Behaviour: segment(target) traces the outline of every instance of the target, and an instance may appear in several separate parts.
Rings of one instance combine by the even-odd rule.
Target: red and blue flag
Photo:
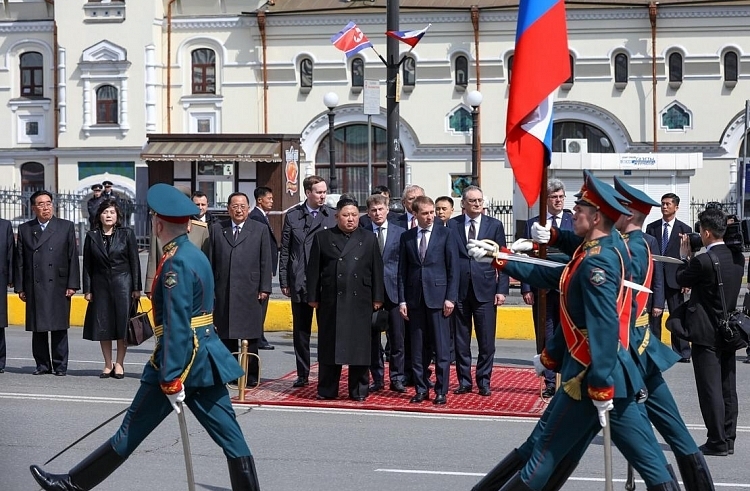
[[[420,30],[400,31],[387,31],[386,34],[388,36],[394,38],[407,44],[414,48],[424,35],[431,25],[429,25],[424,28]]]
[[[570,68],[564,0],[520,0],[519,11],[506,123],[506,153],[519,188],[530,207],[540,196],[543,166],[549,165],[551,159],[553,120],[552,113],[555,90],[570,77]]]
[[[372,44],[355,23],[350,21],[345,28],[335,35],[330,38],[334,46],[345,53],[347,58],[350,58],[362,50],[373,46]]]

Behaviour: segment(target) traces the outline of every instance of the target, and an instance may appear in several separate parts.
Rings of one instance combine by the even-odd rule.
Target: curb
[[[497,322],[496,339],[523,340],[534,340],[534,333],[531,310],[531,306],[504,306],[497,309]],[[292,321],[291,302],[287,300],[271,299],[269,302],[264,331],[292,331]],[[9,325],[25,326],[25,303],[20,300],[16,294],[8,293],[8,319]],[[75,327],[82,327],[84,322],[87,304],[82,295],[75,295],[71,300],[70,326]],[[667,344],[672,343],[668,329],[662,328],[662,341]],[[141,302],[144,309],[151,309],[151,301],[143,295]],[[317,333],[317,324],[314,317],[312,331]],[[668,314],[663,317],[663,322],[668,318]]]

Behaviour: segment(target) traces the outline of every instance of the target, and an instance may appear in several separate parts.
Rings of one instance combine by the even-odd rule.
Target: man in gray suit
[[[228,197],[228,211],[231,219],[214,224],[209,234],[210,246],[210,260],[214,274],[215,290],[214,323],[218,334],[231,353],[239,351],[238,340],[248,340],[248,351],[257,355],[259,340],[262,336],[263,316],[263,304],[268,298],[271,291],[272,273],[272,259],[268,228],[254,220],[248,220],[250,204],[247,194],[236,192]],[[256,357],[251,357],[247,375],[247,385],[255,385],[258,381],[258,363]]]
[[[15,243],[12,225],[8,220],[0,219],[0,285],[6,284],[9,288],[13,286],[13,269],[15,250]],[[5,329],[8,325],[7,294],[2,296],[4,297],[0,301],[0,373],[4,373],[6,362],[6,352]]]
[[[52,193],[41,189],[31,196],[30,203],[36,218],[19,225],[15,281],[15,291],[26,304],[26,330],[32,332],[32,351],[36,364],[34,375],[53,373],[58,376],[66,376],[68,361],[68,341],[67,332],[70,326],[71,297],[80,287],[80,274],[77,247],[74,226],[72,222],[54,216]],[[51,336],[51,353],[49,340]]]
[[[307,199],[293,208],[286,215],[282,232],[281,250],[279,260],[279,280],[282,293],[291,299],[291,306],[293,322],[293,340],[298,376],[292,387],[302,387],[308,385],[310,366],[310,343],[313,309],[307,302],[306,269],[314,235],[318,232],[336,226],[335,209],[325,204],[327,193],[327,183],[319,176],[308,176],[303,181],[303,189]]]

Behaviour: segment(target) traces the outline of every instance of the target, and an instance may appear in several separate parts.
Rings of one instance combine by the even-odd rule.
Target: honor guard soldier
[[[96,213],[100,204],[104,199],[102,196],[103,186],[100,184],[95,184],[90,187],[94,195],[87,200],[87,209],[90,228],[93,230],[95,226]]]
[[[633,360],[628,356],[618,356],[621,346],[627,344],[631,301],[622,281],[630,278],[630,259],[619,252],[612,229],[620,215],[631,215],[614,198],[606,185],[586,172],[585,181],[575,207],[574,232],[584,239],[565,268],[552,268],[508,260],[510,255],[485,242],[472,241],[468,250],[478,260],[485,260],[488,254],[495,257],[493,263],[498,270],[540,288],[560,288],[561,326],[534,362],[538,374],[545,368],[560,372],[564,383],[550,403],[526,443],[513,451],[474,487],[474,491],[523,491],[559,490],[577,464],[570,456],[579,456],[608,420],[607,414],[612,411],[612,438],[622,453],[646,482],[648,491],[675,491],[679,488],[667,469],[666,461],[648,421],[636,404],[634,388],[640,383],[631,379]]]
[[[119,467],[148,435],[174,410],[178,412],[186,405],[209,434],[222,448],[227,458],[232,490],[259,491],[254,461],[235,416],[225,384],[242,376],[243,371],[216,334],[213,324],[214,283],[212,270],[206,256],[188,240],[186,233],[190,216],[197,213],[197,207],[180,191],[171,185],[157,184],[148,189],[147,202],[153,213],[152,224],[157,236],[165,245],[152,290],[154,311],[156,346],[150,360],[144,367],[140,387],[118,431],[106,442],[66,474],[51,474],[33,464],[31,474],[44,490],[67,491],[84,491],[93,489]]]

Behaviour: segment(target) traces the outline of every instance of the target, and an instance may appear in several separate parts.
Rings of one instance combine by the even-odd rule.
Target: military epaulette
[[[174,250],[175,252],[177,248],[178,247],[176,242],[174,241],[170,241],[170,242],[163,246],[162,250],[165,255],[174,254]]]
[[[629,233],[621,233],[621,236],[624,241],[628,241],[629,239]]]
[[[596,245],[587,250],[586,252],[588,256],[592,255],[596,255],[600,254],[601,250],[601,246],[597,245]]]
[[[207,222],[201,221],[202,220],[191,219],[191,223],[194,225],[197,225],[202,227],[207,228],[208,225]]]
[[[593,248],[593,247],[598,245],[600,240],[596,239],[584,243],[583,245],[583,249],[588,249]]]

